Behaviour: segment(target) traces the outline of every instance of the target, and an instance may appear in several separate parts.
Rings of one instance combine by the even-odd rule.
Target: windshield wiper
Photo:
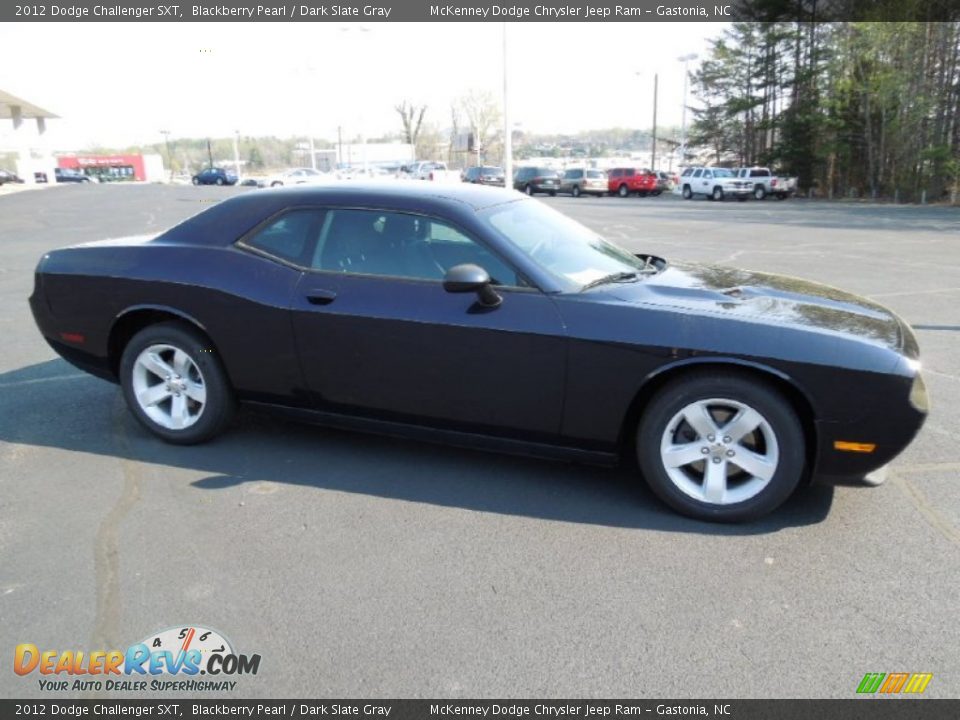
[[[617,272],[596,279],[585,284],[580,290],[583,291],[603,284],[625,282],[632,282],[638,280],[639,276],[638,272]]]

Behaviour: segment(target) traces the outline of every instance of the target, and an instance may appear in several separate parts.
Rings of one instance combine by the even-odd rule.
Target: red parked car
[[[638,168],[614,168],[608,172],[608,189],[611,194],[616,194],[623,198],[635,193],[642,197],[648,195],[658,195],[663,191],[659,183],[657,174],[648,169]]]

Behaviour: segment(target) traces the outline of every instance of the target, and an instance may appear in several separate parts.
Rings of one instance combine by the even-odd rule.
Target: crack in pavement
[[[96,533],[94,552],[94,559],[96,590],[96,607],[92,646],[98,648],[115,648],[121,646],[118,630],[118,624],[122,607],[120,581],[120,532],[122,524],[131,510],[141,497],[142,473],[140,464],[130,459],[129,439],[124,428],[125,408],[120,401],[114,408],[114,434],[121,448],[119,455],[124,480],[122,490],[116,502],[102,521]]]

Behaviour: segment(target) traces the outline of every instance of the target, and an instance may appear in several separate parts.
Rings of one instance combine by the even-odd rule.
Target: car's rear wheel
[[[691,187],[688,185],[684,185],[682,189],[682,197],[687,200],[692,199],[693,195]]]
[[[182,323],[168,322],[150,326],[136,334],[126,346],[120,362],[120,379],[125,399],[133,414],[144,427],[168,442],[179,444],[192,444],[207,440],[221,432],[232,416],[235,404],[233,393],[221,364],[210,344],[202,335]]]
[[[626,198],[629,194],[629,188],[624,184],[619,186],[618,191],[618,195],[622,198]]]
[[[224,180],[222,177],[218,177],[215,182],[217,184],[216,185],[220,186],[224,185]]]
[[[716,186],[713,190],[711,198],[716,201],[722,201],[724,198],[724,191],[720,186]]]
[[[581,193],[580,187],[578,185],[574,185],[572,189],[571,193],[573,197],[580,197]]]
[[[754,190],[754,198],[759,201],[765,199],[766,195],[766,191],[763,185],[757,185]]]
[[[196,186],[200,184],[200,181],[198,177],[193,177],[192,180],[192,184]]]
[[[636,446],[641,472],[655,494],[678,512],[698,519],[723,522],[737,522],[753,520],[771,512],[785,501],[798,485],[803,473],[805,461],[805,440],[800,422],[790,404],[770,386],[734,373],[699,374],[665,386],[649,401],[639,425]]]

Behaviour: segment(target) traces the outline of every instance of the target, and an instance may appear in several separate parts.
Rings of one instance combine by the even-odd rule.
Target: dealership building
[[[59,118],[55,114],[19,97],[0,89],[0,149],[16,154],[16,174],[27,183],[34,184],[36,175],[52,178],[56,164],[46,138],[48,120]]]

